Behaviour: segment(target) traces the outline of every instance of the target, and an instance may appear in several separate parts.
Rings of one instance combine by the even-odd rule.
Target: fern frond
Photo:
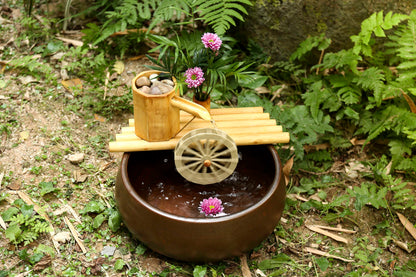
[[[231,25],[235,26],[236,24],[234,18],[244,22],[243,14],[247,15],[247,11],[244,5],[252,5],[250,1],[246,0],[199,0],[195,3],[198,7],[196,12],[200,14],[199,20],[203,20],[207,24],[211,26],[218,35],[223,35],[231,26]]]
[[[371,41],[370,42],[373,33],[377,37],[384,37],[386,36],[384,31],[392,28],[408,18],[407,15],[389,12],[384,18],[383,15],[383,10],[372,14],[369,18],[365,19],[361,24],[361,30],[359,34],[354,36],[350,37],[354,44],[353,51],[357,55],[361,53],[365,55],[370,57],[372,56]]]
[[[38,237],[38,233],[33,232],[28,230],[27,230],[23,232],[19,238],[19,243],[23,241],[25,246],[36,240]]]

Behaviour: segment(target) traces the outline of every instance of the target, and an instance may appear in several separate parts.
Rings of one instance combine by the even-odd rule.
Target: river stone
[[[334,52],[349,48],[353,46],[350,36],[360,33],[361,22],[375,12],[384,11],[384,15],[389,11],[408,14],[416,7],[416,1],[412,0],[334,0],[327,1],[317,0],[255,0],[253,6],[248,8],[248,16],[245,17],[245,21],[238,29],[240,40],[249,39],[253,41],[263,48],[264,52],[270,56],[272,62],[276,61],[287,60],[294,51],[299,45],[303,41],[308,37],[325,33],[332,41],[331,45],[326,52]],[[313,58],[310,62],[317,65],[319,58],[319,53]]]
[[[163,94],[163,93],[159,87],[157,86],[152,86],[150,89],[150,90],[149,94],[154,95],[159,95]]]
[[[149,94],[150,94],[150,87],[148,86],[142,86],[144,87],[140,87],[139,89],[142,93]]]
[[[163,79],[161,82],[170,86],[173,88],[174,86],[174,82],[172,80],[168,79]]]
[[[158,76],[159,78],[158,74],[152,74],[149,76],[150,82],[155,83],[153,82],[158,81]]]
[[[141,77],[135,80],[137,81],[135,83],[136,87],[149,86],[151,85],[151,83],[149,79],[150,78],[145,77]]]
[[[172,85],[169,85],[160,81],[154,81],[152,87],[155,86],[159,88],[161,90],[161,94],[170,93],[168,92],[172,91],[173,87]]]

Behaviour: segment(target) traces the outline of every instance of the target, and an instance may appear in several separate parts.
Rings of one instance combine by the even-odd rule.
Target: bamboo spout
[[[173,97],[172,97],[170,101],[171,105],[187,112],[202,119],[207,120],[211,120],[211,116],[209,112],[205,108],[200,105],[182,98],[175,96]]]

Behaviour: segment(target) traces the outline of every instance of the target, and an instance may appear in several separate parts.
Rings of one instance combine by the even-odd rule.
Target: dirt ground
[[[108,144],[133,115],[128,110],[106,117],[82,104],[85,99],[100,90],[108,97],[132,93],[129,86],[131,78],[144,69],[145,60],[123,60],[125,68],[121,74],[114,76],[108,87],[92,88],[90,84],[82,82],[82,89],[76,92],[62,83],[62,64],[49,57],[48,61],[54,69],[57,82],[47,82],[43,79],[24,74],[19,70],[7,67],[7,61],[0,61],[0,124],[4,127],[0,131],[0,192],[8,195],[0,204],[0,214],[10,208],[17,199],[31,201],[40,208],[38,214],[47,215],[56,235],[70,232],[72,225],[76,235],[71,233],[69,238],[54,245],[51,234],[45,234],[28,245],[10,243],[1,226],[0,255],[0,269],[14,276],[72,276],[89,275],[112,276],[195,276],[194,269],[198,265],[171,260],[152,251],[133,238],[124,225],[116,232],[110,231],[106,221],[97,229],[91,228],[93,217],[81,213],[85,206],[91,200],[101,201],[110,207],[114,207],[114,185],[122,153],[109,153]],[[293,194],[287,195],[292,208],[287,209],[275,231],[260,246],[244,256],[227,259],[219,263],[204,265],[211,276],[265,276],[271,272],[281,270],[282,273],[268,276],[344,276],[346,272],[353,272],[363,268],[371,276],[393,276],[394,269],[416,259],[414,240],[397,220],[385,221],[390,216],[387,210],[378,210],[368,206],[346,219],[340,219],[336,227],[352,233],[340,232],[336,233],[349,242],[345,243],[317,233],[306,226],[327,224],[323,219],[320,211],[314,208],[303,210],[295,208],[317,195]],[[322,189],[330,199],[363,180],[357,177],[351,177],[351,171],[362,172],[363,168],[353,169],[347,164],[352,160],[363,160],[363,155],[358,147],[335,162],[328,175],[332,174],[338,178],[332,185]],[[55,252],[41,262],[31,264],[20,257],[19,253],[25,249],[31,256],[40,245],[50,246]],[[12,32],[4,33],[0,41],[0,51],[17,51],[18,47]],[[279,265],[268,270],[257,266],[265,261],[275,259],[283,254],[290,260],[275,260]],[[329,253],[343,258],[328,257],[330,264],[325,270],[318,269],[317,262],[324,254]],[[300,172],[291,175],[292,181],[291,186],[298,186],[301,177],[320,177],[314,173]],[[39,183],[53,181],[56,191],[41,196]],[[416,222],[414,210],[403,214],[412,222]],[[395,224],[395,232],[384,226],[386,222]],[[118,260],[124,261],[120,269],[115,268]],[[68,76],[72,80],[79,76]]]

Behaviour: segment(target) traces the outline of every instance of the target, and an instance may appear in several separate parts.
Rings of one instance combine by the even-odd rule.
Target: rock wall
[[[331,48],[328,50],[335,51],[351,47],[352,43],[349,37],[356,34],[360,31],[361,22],[375,12],[384,10],[385,14],[389,11],[408,14],[414,9],[416,9],[416,0],[279,0],[253,0],[254,6],[248,9],[249,15],[245,18],[245,22],[238,28],[240,32],[247,35],[261,46],[271,57],[272,61],[283,60],[287,59],[294,50],[298,47],[299,43],[306,39],[308,35],[317,35],[324,32],[326,36],[332,39]]]

